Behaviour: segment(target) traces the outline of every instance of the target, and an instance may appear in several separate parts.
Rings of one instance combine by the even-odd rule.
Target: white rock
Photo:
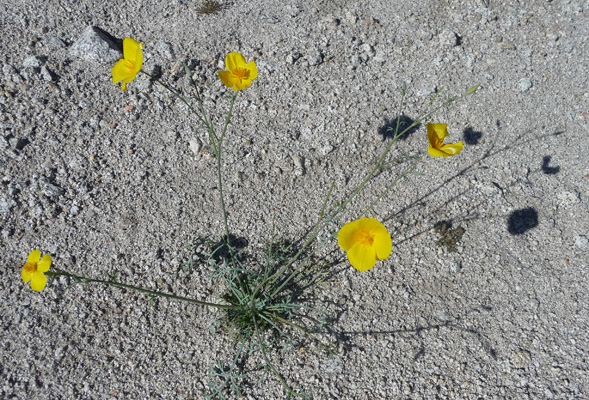
[[[202,145],[202,142],[197,138],[193,138],[189,140],[189,147],[192,152],[196,155],[199,155]]]

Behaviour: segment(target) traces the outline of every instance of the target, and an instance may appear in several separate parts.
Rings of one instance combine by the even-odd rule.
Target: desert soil
[[[80,42],[95,26],[118,40],[131,36],[145,45],[145,71],[160,75],[162,81],[191,94],[182,63],[189,64],[216,124],[222,124],[232,93],[217,79],[227,53],[237,51],[258,64],[259,75],[250,88],[239,93],[223,160],[224,186],[231,231],[247,243],[245,250],[255,257],[274,236],[295,241],[310,232],[332,181],[334,201],[340,201],[358,185],[388,141],[387,129],[400,114],[401,87],[408,87],[402,119],[415,120],[437,92],[436,106],[478,84],[478,92],[435,113],[428,121],[448,124],[449,142],[464,142],[462,154],[448,158],[427,157],[375,207],[370,215],[386,224],[393,238],[393,254],[365,273],[354,270],[334,240],[322,251],[330,262],[330,280],[309,293],[307,305],[325,308],[334,319],[319,337],[336,345],[335,354],[327,354],[297,334],[294,348],[271,348],[271,360],[287,382],[319,399],[576,399],[589,398],[589,162],[589,2],[585,0],[500,0],[232,1],[213,14],[201,14],[199,0],[141,1],[76,1],[0,0],[0,295],[0,399],[202,399],[208,392],[209,371],[219,362],[230,363],[237,347],[233,338],[210,329],[218,315],[212,310],[101,285],[74,285],[62,276],[38,294],[22,281],[20,271],[31,249],[52,255],[54,267],[101,280],[116,274],[117,281],[214,302],[223,289],[204,264],[184,268],[194,237],[219,238],[223,232],[215,170],[205,131],[183,103],[142,74],[124,92],[111,82],[111,68],[122,55],[120,48],[95,48]],[[427,151],[425,123],[394,146],[390,156],[394,160],[348,208],[339,223],[351,220],[416,157]],[[278,380],[263,371],[263,363],[255,353],[239,361],[248,376],[243,382],[243,399],[278,399],[286,397]],[[442,243],[435,225],[444,220],[465,231],[453,251]]]

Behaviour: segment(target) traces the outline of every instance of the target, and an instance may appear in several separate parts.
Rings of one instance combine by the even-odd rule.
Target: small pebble
[[[520,91],[520,92],[524,92],[528,90],[532,87],[532,83],[530,79],[526,78],[522,78],[518,83],[518,87]]]
[[[199,155],[202,145],[201,140],[197,138],[193,138],[189,140],[189,147],[192,152],[196,155]]]
[[[307,56],[307,60],[310,66],[316,66],[322,63],[323,61],[323,56],[319,50],[313,50],[310,55]]]
[[[169,60],[174,58],[175,54],[172,46],[171,43],[167,42],[158,42],[155,46],[155,50],[163,57]]]

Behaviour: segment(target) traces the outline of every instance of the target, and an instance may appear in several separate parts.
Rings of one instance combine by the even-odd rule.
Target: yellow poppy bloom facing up
[[[218,73],[219,77],[226,87],[232,87],[234,91],[240,91],[250,86],[253,80],[257,78],[258,73],[256,65],[254,61],[252,61],[246,64],[244,56],[236,52],[232,52],[227,55],[225,59],[225,66],[229,71],[219,71]]]
[[[347,251],[347,256],[352,266],[358,270],[363,271],[371,269],[375,264],[375,260],[382,260],[388,258],[392,250],[392,242],[391,237],[384,225],[374,218],[362,218],[345,224],[338,233],[338,243],[342,250]]]
[[[124,58],[119,60],[112,69],[112,80],[114,84],[123,81],[122,86],[122,90],[127,91],[126,84],[134,80],[137,74],[142,69],[143,57],[142,50],[144,45],[131,38],[125,38],[123,42],[123,52]]]
[[[43,273],[49,270],[52,260],[51,255],[45,254],[41,259],[41,252],[38,250],[34,250],[29,255],[26,263],[21,271],[21,275],[24,282],[28,282],[31,281],[31,288],[36,291],[41,291],[46,286],[47,278]]]
[[[459,154],[462,150],[464,143],[460,142],[453,144],[444,144],[443,142],[445,137],[449,136],[447,129],[447,124],[437,123],[427,123],[427,135],[429,143],[428,153],[434,157],[447,157]]]

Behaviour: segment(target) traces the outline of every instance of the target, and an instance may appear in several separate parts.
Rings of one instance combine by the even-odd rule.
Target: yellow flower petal
[[[233,90],[235,91],[239,91],[244,89],[250,86],[251,85],[251,81],[246,80],[242,79],[237,79],[234,81]]]
[[[134,70],[135,76],[132,78],[134,79],[138,72],[141,70],[143,62],[143,56],[142,52],[143,44],[140,44],[140,48],[137,50],[137,54],[135,56]]]
[[[137,75],[133,75],[129,77],[125,78],[122,84],[122,89],[126,91],[127,90],[126,85],[128,83],[134,80],[136,76]]]
[[[225,57],[225,65],[228,71],[220,71],[219,76],[225,86],[230,87],[235,91],[242,90],[250,86],[253,80],[257,78],[258,74],[257,68],[254,60],[246,64],[245,59],[240,53],[232,52]]]
[[[219,77],[226,87],[233,87],[234,82],[234,78],[232,73],[228,71],[219,71],[218,73]]]
[[[338,233],[338,243],[342,250],[347,251],[348,260],[357,270],[364,271],[370,269],[375,265],[375,261],[386,259],[390,254],[392,250],[392,243],[390,235],[384,225],[374,218],[362,218],[345,224]]]
[[[458,142],[454,144],[444,144],[441,148],[441,150],[449,155],[456,155],[460,153],[462,151],[463,147],[463,143],[462,142]]]
[[[143,48],[143,45],[137,41],[131,38],[125,38],[123,41],[123,51],[124,59],[131,61],[136,62],[138,55],[142,55],[141,49]]]
[[[45,254],[41,259],[38,264],[37,267],[37,271],[42,272],[47,272],[50,268],[52,262],[52,258],[49,254]]]
[[[29,282],[31,279],[31,277],[33,269],[29,267],[31,264],[26,263],[21,272],[21,275],[24,282]]]
[[[130,82],[136,78],[137,73],[141,70],[143,61],[143,53],[142,55],[143,44],[142,44],[131,38],[125,38],[123,42],[123,49],[124,59],[119,60],[112,69],[112,80],[115,84],[123,80],[122,89],[126,91],[126,83]]]
[[[250,71],[249,76],[249,80],[252,81],[257,78],[258,74],[257,67],[254,61],[251,61],[245,65],[245,68]]]
[[[447,131],[447,124],[437,123],[431,123],[427,125],[430,125],[440,141],[444,142],[443,141],[445,137],[449,136],[449,134]]]
[[[385,233],[379,233],[375,235],[374,242],[374,246],[376,253],[376,258],[379,260],[383,260],[389,257],[392,251],[392,242],[390,234],[385,229]]]
[[[450,155],[430,145],[428,149],[428,152],[431,156],[436,157],[447,157]]]
[[[45,287],[47,282],[47,278],[43,273],[39,272],[34,272],[32,275],[31,284],[31,288],[36,291],[40,291]]]
[[[245,67],[245,60],[244,56],[239,53],[235,52],[231,52],[226,56],[225,61],[225,66],[227,70],[232,71],[233,71],[238,68],[242,68]]]
[[[429,143],[432,147],[437,148],[442,144],[445,137],[448,136],[447,129],[446,130],[447,125],[438,123],[427,123],[427,135]]]
[[[27,259],[27,263],[31,264],[35,264],[38,263],[38,262],[41,257],[41,251],[39,250],[33,250],[29,255]]]
[[[127,60],[123,59],[120,59],[111,70],[112,76],[112,82],[115,84],[121,81],[126,78],[129,74],[129,69]]]
[[[375,250],[372,246],[367,246],[359,242],[354,244],[347,253],[348,260],[353,267],[360,271],[365,271],[371,269],[375,264],[376,259]]]
[[[446,124],[436,123],[427,123],[427,135],[429,143],[428,153],[434,157],[446,157],[458,154],[460,153],[463,147],[462,141],[455,144],[444,144],[443,142],[445,137],[449,136]]]
[[[344,225],[340,230],[338,234],[338,244],[342,250],[347,251],[358,241],[357,236],[359,221],[352,221]]]

